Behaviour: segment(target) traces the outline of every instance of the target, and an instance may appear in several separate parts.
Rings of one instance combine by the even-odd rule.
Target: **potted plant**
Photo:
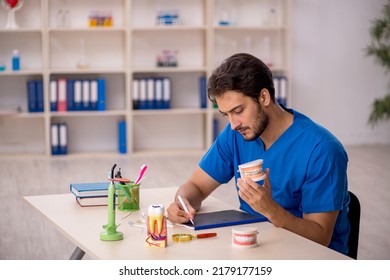
[[[374,56],[375,60],[384,67],[386,72],[390,72],[390,0],[383,8],[382,11],[382,15],[379,19],[374,20],[370,29],[370,34],[372,41],[370,45],[365,49],[366,55],[370,56]],[[369,124],[374,125],[380,121],[389,119],[390,115],[390,92],[388,92],[383,98],[375,99],[372,105],[372,110],[368,120]]]

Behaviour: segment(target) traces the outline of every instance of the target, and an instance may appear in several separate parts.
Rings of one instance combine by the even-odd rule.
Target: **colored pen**
[[[191,216],[189,211],[183,200],[180,195],[178,195],[178,199],[184,211]],[[190,219],[191,222],[194,226],[194,223],[192,219]]]

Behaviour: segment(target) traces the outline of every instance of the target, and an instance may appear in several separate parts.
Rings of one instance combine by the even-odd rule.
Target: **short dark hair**
[[[272,73],[265,63],[252,55],[245,53],[239,53],[231,56],[222,62],[220,66],[216,68],[209,79],[207,88],[208,92],[208,98],[214,103],[216,103],[215,99],[222,96],[226,91],[236,91],[242,93],[255,99],[259,97],[261,90],[265,88],[269,91],[272,101],[275,101],[275,91],[273,81]]]

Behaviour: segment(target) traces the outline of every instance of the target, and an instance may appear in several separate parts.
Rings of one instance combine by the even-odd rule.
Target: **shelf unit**
[[[118,154],[117,121],[126,120],[127,155],[202,153],[213,143],[217,118],[220,131],[227,121],[220,117],[218,112],[209,101],[206,108],[200,107],[199,80],[201,76],[209,77],[213,70],[223,59],[236,52],[249,52],[263,59],[272,59],[271,69],[275,74],[290,77],[290,22],[291,0],[244,0],[240,1],[226,0],[84,0],[33,0],[24,2],[24,7],[15,13],[19,29],[4,29],[6,14],[5,8],[0,8],[0,59],[6,62],[6,71],[0,71],[0,106],[20,105],[22,112],[13,114],[0,113],[0,156],[24,154],[51,156],[50,125],[54,122],[66,122],[68,127],[68,155]],[[106,111],[83,111],[51,112],[49,95],[50,81],[59,78],[74,79],[90,79],[105,78],[107,87]],[[134,79],[156,76],[171,78],[171,110],[134,110],[132,104],[132,84]],[[30,79],[43,79],[44,113],[29,113],[27,109],[27,97],[26,82]],[[113,16],[113,27],[88,27],[88,17],[92,10],[109,11]],[[156,55],[166,49],[178,51],[178,67],[156,67]],[[156,26],[156,14],[162,10],[177,10],[180,15],[180,25]],[[17,72],[9,71],[12,49],[19,49],[21,56],[21,70]],[[79,69],[77,65],[82,44],[84,45],[88,67]],[[264,38],[269,38],[270,45],[264,46]],[[288,101],[292,97],[288,89]]]

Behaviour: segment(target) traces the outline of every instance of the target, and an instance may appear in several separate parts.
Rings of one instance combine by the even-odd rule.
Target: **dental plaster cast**
[[[240,174],[245,181],[245,177],[252,179],[254,181],[258,181],[263,180],[266,176],[262,169],[263,161],[262,159],[258,159],[260,160],[255,160],[244,164],[238,165]]]
[[[233,247],[245,248],[249,248],[258,246],[257,241],[257,236],[258,232],[256,228],[251,228],[253,227],[247,228],[239,227],[237,228],[233,228],[232,231],[232,243]]]
[[[148,207],[147,228],[147,235],[145,245],[147,247],[156,247],[163,248],[167,246],[167,223],[165,215],[165,209],[163,205],[159,204],[153,204]]]

